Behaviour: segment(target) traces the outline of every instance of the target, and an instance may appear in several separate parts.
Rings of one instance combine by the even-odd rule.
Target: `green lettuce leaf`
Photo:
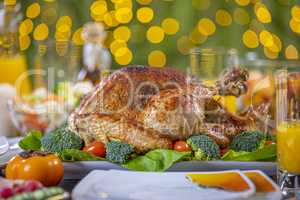
[[[191,156],[191,152],[180,152],[172,150],[161,149],[157,149],[149,152],[143,156],[139,156],[134,159],[129,161],[123,165],[122,166],[126,168],[131,170],[142,171],[164,171],[171,167],[173,164],[181,160],[192,157]]]
[[[252,152],[248,152],[242,151],[238,152],[231,150],[228,151],[222,158],[222,160],[227,161],[274,161],[276,160],[277,150],[277,145],[275,144],[270,144],[256,150]]]
[[[42,134],[41,132],[36,130],[31,130],[33,131],[28,132],[26,136],[22,139],[20,140],[18,144],[20,148],[24,150],[28,150],[39,151],[41,148],[41,142]]]
[[[76,149],[65,149],[58,153],[58,154],[61,160],[66,162],[83,161],[97,161],[104,160],[103,158],[95,156],[89,153]]]

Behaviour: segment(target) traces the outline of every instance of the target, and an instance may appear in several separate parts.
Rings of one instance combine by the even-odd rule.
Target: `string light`
[[[166,57],[165,53],[159,50],[155,50],[151,52],[150,53],[148,56],[148,63],[150,66],[157,67],[161,67],[165,66],[166,62]]]
[[[48,27],[45,23],[40,23],[42,24],[37,25],[35,29],[34,30],[33,34],[33,38],[38,41],[40,41],[45,40],[48,36],[49,32],[49,28]]]
[[[293,45],[291,44],[287,46],[285,50],[285,55],[286,59],[299,59],[298,52],[297,48]]]
[[[167,18],[163,20],[161,25],[162,27],[162,28],[167,35],[174,35],[178,32],[180,28],[180,24],[179,23],[176,19],[172,18]]]
[[[208,18],[205,18],[201,19],[198,23],[198,29],[200,33],[206,36],[208,36],[214,34],[214,33],[216,29],[216,27],[213,21]]]
[[[32,19],[37,17],[38,15],[39,17],[40,11],[40,5],[38,3],[34,3],[32,4],[28,7],[26,11],[26,15],[28,18],[32,18]]]
[[[242,39],[245,46],[249,48],[255,48],[259,46],[259,43],[257,34],[253,31],[251,30],[247,30],[243,35]]]
[[[164,31],[161,27],[157,26],[152,26],[148,29],[147,34],[147,39],[152,43],[159,43],[163,41],[164,37]]]
[[[137,19],[142,23],[147,23],[151,22],[152,18],[153,20],[154,14],[154,13],[152,9],[148,7],[141,7],[143,8],[139,8],[137,11]]]

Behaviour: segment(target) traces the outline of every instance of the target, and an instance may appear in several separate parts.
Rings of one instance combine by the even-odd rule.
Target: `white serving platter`
[[[172,167],[167,170],[167,172],[184,172],[188,171],[193,172],[198,171],[211,171],[234,170],[259,170],[270,176],[276,176],[276,163],[272,162],[245,162],[223,161],[187,161],[175,163]],[[122,166],[105,161],[82,161],[80,162],[64,163],[65,169],[65,179],[80,179],[87,175],[90,172],[94,170],[128,170],[122,167]]]
[[[231,171],[231,172],[239,174],[244,181],[248,185],[248,189],[238,192],[228,191],[215,188],[206,188],[200,187],[196,184],[191,182],[186,176],[188,172],[167,172],[163,173],[157,172],[136,172],[113,170],[106,171],[104,170],[95,170],[90,173],[83,179],[79,183],[74,189],[72,193],[72,199],[77,200],[100,200],[104,199],[117,200],[140,200],[144,199],[155,200],[180,200],[184,199],[195,200],[204,200],[208,199],[213,200],[225,200],[244,199],[254,195],[255,193],[255,185],[241,172],[237,170]],[[223,173],[221,172],[202,172],[203,173]],[[201,175],[201,171],[196,173]]]

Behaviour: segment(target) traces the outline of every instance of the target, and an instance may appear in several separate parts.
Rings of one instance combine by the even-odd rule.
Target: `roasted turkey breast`
[[[236,134],[241,130],[245,130],[249,128],[248,120],[241,117],[235,117],[219,104],[213,97],[218,94],[231,95],[238,96],[246,92],[246,82],[249,74],[244,70],[239,68],[234,68],[224,73],[216,83],[214,87],[210,87],[202,84],[198,79],[176,70],[168,68],[156,68],[141,66],[133,66],[124,68],[114,72],[107,78],[100,83],[93,93],[84,99],[78,109],[72,113],[69,119],[69,128],[76,133],[88,143],[94,140],[100,140],[105,143],[111,140],[118,140],[126,142],[133,145],[137,152],[145,152],[152,149],[163,148],[172,148],[172,141],[180,139],[185,139],[194,134],[206,134],[212,136],[218,144],[224,147],[228,145],[231,136]],[[212,121],[206,121],[206,118],[210,120],[212,115],[220,115],[223,117],[217,117]],[[230,130],[230,135],[225,133],[226,130]],[[238,128],[234,129],[237,124]]]

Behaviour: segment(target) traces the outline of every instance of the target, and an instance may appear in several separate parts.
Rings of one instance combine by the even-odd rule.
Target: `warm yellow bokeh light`
[[[72,37],[72,42],[77,45],[83,45],[84,43],[84,39],[83,41],[82,34],[83,28],[81,27],[77,29],[74,33]]]
[[[27,35],[22,35],[20,36],[19,37],[19,42],[20,50],[24,51],[25,50],[30,46],[31,42],[31,40],[29,36]]]
[[[115,41],[112,41],[110,45],[110,49],[112,54],[115,55],[115,53],[116,53],[118,49],[122,48],[127,47],[127,44],[123,41],[117,40],[113,40]]]
[[[214,23],[211,19],[208,18],[205,18],[201,19],[198,23],[198,29],[200,33],[206,36],[208,36],[214,34],[214,33],[216,29],[216,27]]]
[[[232,18],[229,12],[223,9],[219,9],[216,13],[215,19],[217,23],[221,26],[229,26],[232,22]]]
[[[34,3],[29,6],[28,7],[26,11],[26,15],[28,18],[32,18],[32,19],[37,17],[40,13],[40,5],[38,3]]]
[[[300,22],[300,6],[296,5],[292,7],[291,12],[292,17],[297,21]]]
[[[132,61],[133,55],[131,51],[131,50],[126,47],[121,47],[123,48],[120,48],[116,51],[115,56],[115,60],[118,64],[123,65],[127,65]]]
[[[240,8],[236,8],[233,15],[234,19],[235,22],[240,25],[245,25],[249,23],[250,21],[250,17],[248,13],[245,9]]]
[[[177,33],[178,32],[180,28],[180,24],[179,23],[176,19],[172,18],[167,18],[163,20],[161,25],[163,30],[164,30],[165,33],[169,35],[173,35]]]
[[[27,35],[31,33],[33,29],[33,23],[31,19],[25,19],[24,22],[23,20],[19,26],[19,34],[23,36],[23,35]]]
[[[69,30],[70,28],[71,30],[72,24],[72,20],[70,16],[61,16],[58,20],[56,24],[56,29],[61,32],[65,32]]]
[[[11,6],[16,4],[16,0],[4,0],[4,5]]]
[[[250,2],[250,0],[235,0],[236,3],[241,6],[247,6]]]
[[[203,43],[207,40],[207,36],[204,35],[200,33],[197,27],[195,28],[190,32],[189,36],[189,40],[195,44],[201,44]]]
[[[296,33],[300,34],[300,22],[296,21],[295,18],[293,18],[289,21],[289,25],[292,31]]]
[[[271,14],[267,8],[268,7],[263,6],[259,6],[256,11],[255,13],[257,17],[258,20],[262,23],[270,23],[272,21],[271,16]]]
[[[125,0],[111,0],[112,3],[121,3]]]
[[[149,66],[157,67],[161,67],[165,66],[166,62],[166,57],[165,53],[159,50],[155,50],[151,52],[150,53],[148,56],[148,62]]]
[[[272,33],[273,41],[273,45],[267,48],[269,49],[269,50],[273,52],[278,53],[281,51],[282,47],[282,43],[280,39],[277,35],[273,34]]]
[[[131,35],[131,30],[126,26],[121,26],[117,28],[113,31],[113,36],[115,40],[120,40],[126,42],[130,39]]]
[[[37,25],[34,30],[33,34],[33,38],[38,41],[40,41],[45,40],[48,36],[49,32],[49,28],[48,27],[45,23],[40,23],[42,24]]]
[[[285,55],[286,59],[299,59],[298,51],[297,48],[293,45],[291,44],[287,46],[285,50]]]
[[[71,31],[69,30],[70,31],[62,32],[56,31],[55,33],[55,37],[54,35],[56,41],[64,42],[68,41],[71,35]]]
[[[199,10],[207,10],[210,6],[211,2],[210,1],[212,0],[192,0],[192,6]]]
[[[273,35],[268,31],[266,30],[262,30],[264,31],[261,31],[259,35],[259,39],[262,45],[266,47],[271,47],[274,43]]]
[[[152,26],[147,30],[147,34],[146,34],[148,41],[150,41],[152,43],[159,43],[163,41],[164,39],[164,31],[161,27],[157,26]]]
[[[143,7],[137,10],[137,15],[136,13],[138,21],[140,21],[142,23],[148,23],[153,19],[154,15],[154,14],[153,10],[149,7]]]
[[[136,0],[137,2],[138,3],[142,5],[147,5],[151,3],[153,1],[151,0]]]
[[[91,14],[95,16],[104,15],[105,12],[106,14],[107,10],[107,5],[106,1],[102,0],[97,0],[99,1],[94,1],[91,6],[90,9]]]
[[[180,37],[177,41],[177,48],[180,53],[184,55],[188,55],[190,51],[190,49],[194,47],[194,43],[193,45],[192,41],[189,40],[189,37],[185,36]]]
[[[94,15],[92,12],[91,15],[90,15],[93,20],[97,22],[102,22],[104,19],[104,17],[106,13],[99,15]]]
[[[119,22],[116,20],[115,15],[115,11],[112,11],[105,13],[104,18],[103,20],[106,25],[110,27],[114,27],[119,25]]]
[[[243,35],[243,39],[242,37],[244,45],[249,48],[257,48],[259,45],[258,37],[256,33],[255,32],[251,30],[247,30]]]
[[[117,10],[116,11],[115,16],[117,21],[120,23],[124,23],[122,24],[128,23],[130,22],[133,16],[132,10],[129,8],[121,8]]]
[[[264,53],[266,57],[270,59],[274,59],[278,58],[278,53],[277,52],[273,52],[271,51],[266,47],[264,47]]]
[[[132,0],[123,0],[118,3],[116,3],[114,4],[115,10],[117,10],[121,8],[127,8],[132,9]]]

